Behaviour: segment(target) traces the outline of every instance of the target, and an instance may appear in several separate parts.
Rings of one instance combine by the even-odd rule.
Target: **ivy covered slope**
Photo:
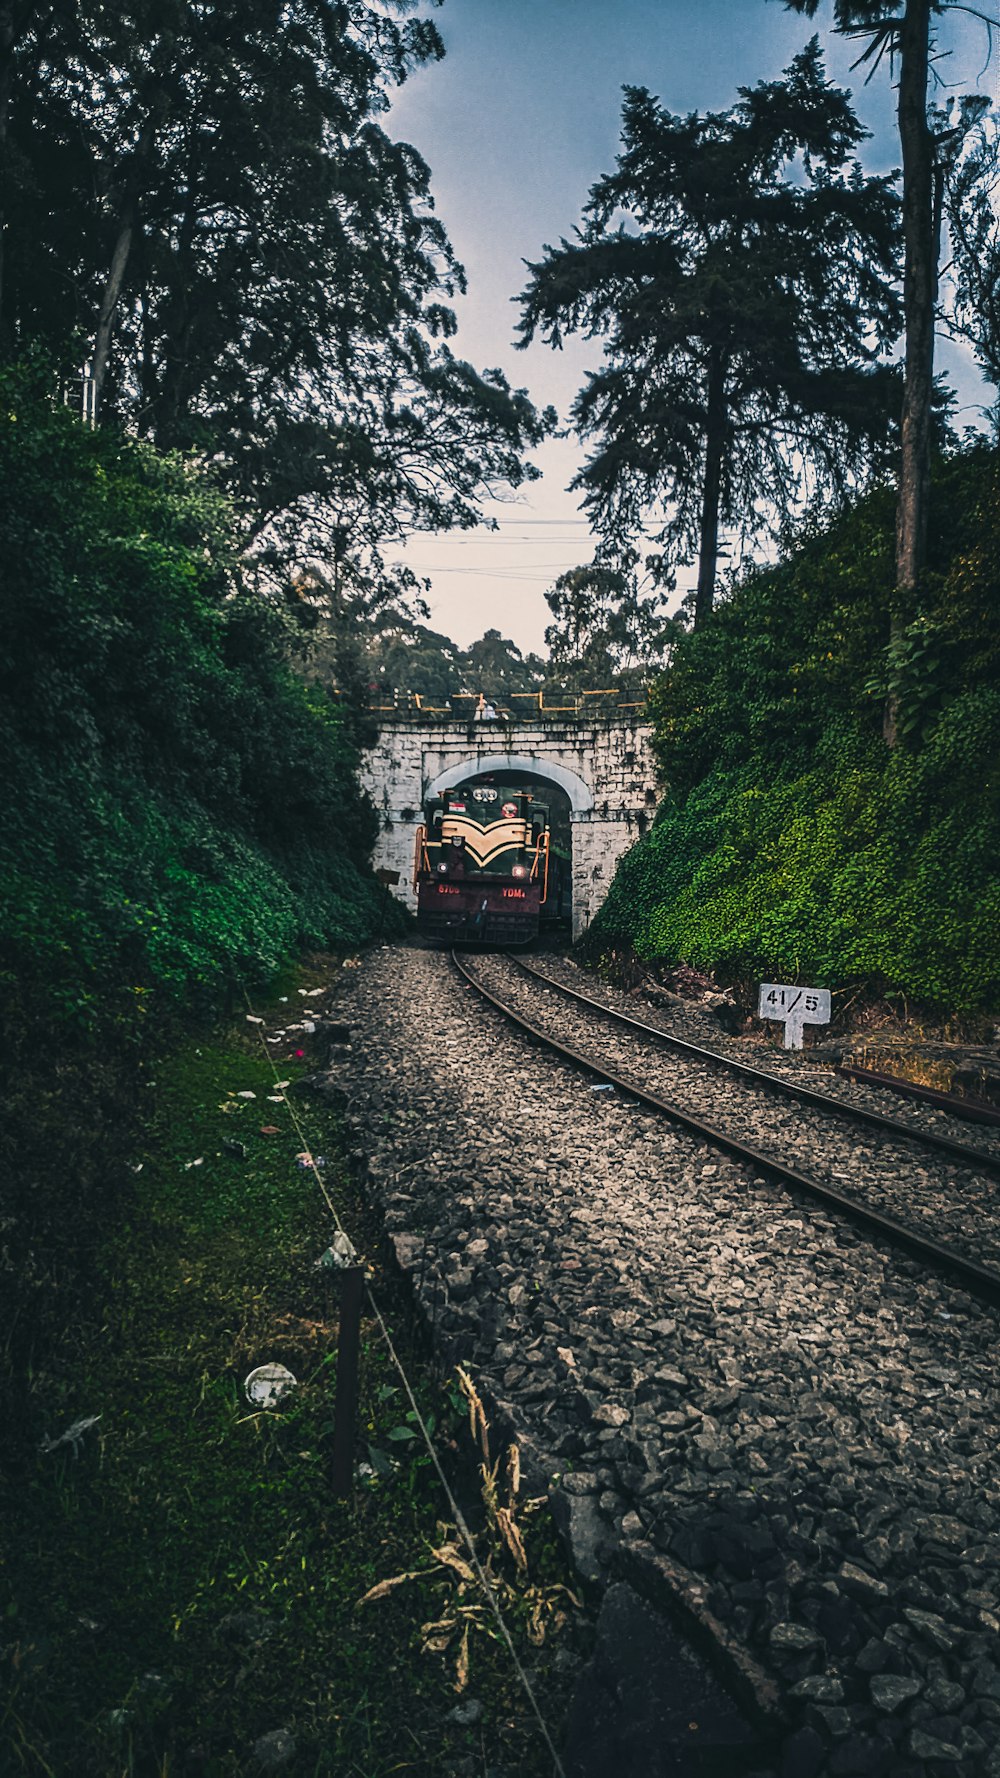
[[[261,981],[296,944],[359,942],[370,934],[379,914],[378,892],[363,865],[373,820],[356,787],[356,749],[328,701],[304,688],[288,668],[282,620],[263,603],[240,590],[226,508],[203,477],[177,458],[109,431],[88,432],[51,398],[45,377],[6,369],[0,376],[0,548],[4,645],[0,667],[0,751],[7,809],[0,838],[0,889],[5,915],[0,942],[0,991],[11,1030],[43,1024],[86,1033],[147,1007],[210,1006],[239,983]]]
[[[856,983],[952,1011],[997,1010],[1000,994],[1000,452],[981,443],[939,464],[934,480],[928,577],[921,590],[921,616],[903,613],[902,633],[887,650],[893,571],[893,497],[888,489],[870,496],[830,528],[805,538],[782,565],[750,575],[702,629],[683,637],[654,695],[657,747],[669,792],[649,835],[626,856],[591,933],[591,947],[597,954],[625,941],[645,957],[721,971],[729,979],[803,979],[835,987]],[[899,698],[901,743],[890,752],[881,738],[882,710],[890,683]]]

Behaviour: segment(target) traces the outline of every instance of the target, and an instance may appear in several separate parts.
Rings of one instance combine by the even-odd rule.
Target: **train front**
[[[528,942],[537,935],[541,908],[545,903],[548,885],[549,845],[548,811],[526,789],[484,781],[446,791],[426,804],[424,825],[418,830],[413,881],[418,895],[418,929],[441,941],[508,945]]]

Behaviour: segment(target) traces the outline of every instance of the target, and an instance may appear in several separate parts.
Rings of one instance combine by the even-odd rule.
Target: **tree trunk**
[[[102,291],[98,314],[92,371],[95,415],[99,417],[109,358],[115,316],[117,311],[139,219],[139,191],[152,148],[154,136],[153,118],[150,114],[144,122],[132,161],[125,179],[118,215],[118,230],[107,277]]]
[[[195,320],[185,287],[169,306],[163,349],[163,368],[154,410],[153,435],[157,447],[163,451],[184,445],[183,426],[189,403],[190,363]]]
[[[29,71],[36,87],[49,36],[55,25],[55,8],[51,3],[40,8],[35,0],[23,0],[19,7],[14,0],[0,0],[0,357],[4,354],[12,333],[8,295],[8,270],[6,256],[6,204],[9,174],[7,155],[11,105],[14,87],[14,56],[32,21],[38,19],[32,67]]]
[[[140,298],[141,310],[141,325],[140,404],[136,420],[140,432],[145,436],[151,431],[157,391],[156,386],[155,353],[148,274],[148,270],[143,278]]]
[[[722,474],[726,432],[725,367],[722,350],[714,345],[709,350],[706,420],[705,466],[699,540],[699,569],[696,595],[694,628],[700,627],[713,610],[716,583]]]
[[[938,259],[934,214],[934,148],[927,117],[927,96],[931,0],[907,0],[900,35],[900,76],[898,118],[903,168],[905,366],[896,533],[896,606],[892,621],[892,635],[900,632],[925,563],[930,472],[930,438]],[[890,694],[885,711],[884,736],[890,746],[895,744],[897,732],[896,698]]]
[[[9,1],[0,5],[0,355],[4,351],[6,328],[4,301],[6,215],[6,197],[8,173],[7,162],[7,143],[10,107],[13,82],[13,56],[16,37],[13,5]]]
[[[170,449],[184,443],[181,424],[189,405],[190,365],[196,322],[197,303],[194,297],[194,243],[198,218],[198,178],[192,156],[188,162],[186,206],[181,219],[172,270],[164,277],[172,281],[173,290],[165,306],[163,364],[153,415],[152,430],[155,443],[161,449]]]
[[[92,369],[94,409],[95,416],[99,416],[103,395],[103,388],[107,370],[113,326],[132,246],[137,220],[137,207],[134,200],[122,209],[119,216],[119,228],[108,274],[102,292],[97,321]]]

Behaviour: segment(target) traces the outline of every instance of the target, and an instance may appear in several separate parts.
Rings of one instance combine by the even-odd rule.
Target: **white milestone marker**
[[[827,1024],[831,1015],[831,991],[790,985],[763,983],[760,987],[758,1017],[763,1020],[783,1021],[785,1030],[784,1048],[799,1049],[803,1047],[803,1025],[808,1024]]]

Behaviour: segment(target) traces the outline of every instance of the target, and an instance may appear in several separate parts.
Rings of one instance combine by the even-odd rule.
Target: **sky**
[[[554,404],[565,427],[572,398],[600,359],[600,343],[571,339],[560,353],[539,342],[515,351],[516,296],[528,279],[524,261],[540,259],[543,245],[572,234],[593,181],[612,168],[618,147],[623,84],[646,86],[672,112],[728,109],[737,99],[737,87],[777,77],[814,32],[819,33],[830,77],[853,91],[855,108],[873,137],[860,150],[866,172],[885,172],[899,164],[893,92],[885,64],[866,87],[863,70],[849,70],[858,48],[828,31],[831,4],[821,5],[814,22],[786,10],[779,0],[448,0],[434,16],[445,41],[446,59],[410,77],[388,113],[388,131],[416,146],[430,166],[436,209],[467,272],[469,292],[454,303],[460,328],[452,349],[481,369],[497,366],[539,405]],[[465,647],[488,628],[499,628],[524,650],[541,650],[548,612],[543,595],[559,573],[591,558],[595,541],[568,484],[584,460],[584,448],[570,436],[550,440],[532,455],[542,479],[486,509],[499,529],[418,537],[408,545],[404,559],[430,582],[431,624]],[[939,25],[938,102],[953,92],[982,91],[997,99],[1000,39],[987,69],[987,32],[980,23],[957,13]],[[960,392],[960,423],[974,423],[983,395],[969,355],[941,341],[937,361]],[[694,567],[679,574],[677,600],[695,584]],[[1000,0],[976,0],[983,11],[1000,18]]]

